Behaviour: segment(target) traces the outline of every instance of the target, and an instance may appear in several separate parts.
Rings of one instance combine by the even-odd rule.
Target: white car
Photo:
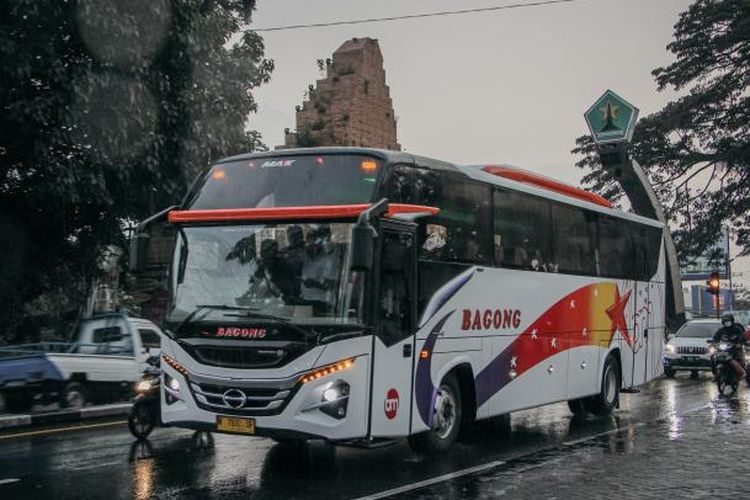
[[[148,357],[159,353],[163,333],[156,325],[149,321],[122,314],[112,313],[84,319],[78,323],[73,343],[47,342],[10,346],[0,348],[0,393],[5,401],[6,409],[11,412],[27,412],[36,400],[46,403],[57,401],[64,407],[80,408],[88,401],[101,403],[131,397],[133,383],[140,378],[145,368]]]
[[[690,371],[692,376],[698,376],[698,371],[711,371],[712,365],[708,342],[721,327],[720,319],[697,319],[686,322],[674,335],[670,335],[666,344],[663,356],[664,372],[667,377],[673,377],[679,370]]]

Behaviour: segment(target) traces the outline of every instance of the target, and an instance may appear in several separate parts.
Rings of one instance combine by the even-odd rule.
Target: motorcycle
[[[731,364],[735,351],[738,347],[733,344],[725,342],[720,342],[711,345],[712,359],[713,369],[718,390],[721,395],[725,395],[727,387],[731,387],[730,397],[736,394],[739,386],[740,379],[735,370]]]
[[[135,385],[135,400],[128,417],[128,427],[133,436],[139,439],[145,439],[152,431],[154,427],[161,426],[160,395],[161,385],[161,373],[158,356],[151,356],[146,360],[147,366],[142,377]]]

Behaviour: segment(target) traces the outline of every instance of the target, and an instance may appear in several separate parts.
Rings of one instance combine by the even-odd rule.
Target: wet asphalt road
[[[438,457],[421,457],[412,453],[405,442],[373,450],[332,447],[319,442],[302,449],[287,449],[268,440],[216,434],[212,439],[180,429],[157,429],[147,443],[136,444],[124,425],[100,423],[91,428],[0,437],[0,498],[327,498],[354,498],[369,495],[391,495],[409,498],[720,498],[745,494],[750,487],[748,473],[750,449],[750,395],[743,386],[737,400],[720,399],[708,375],[694,381],[680,374],[675,380],[661,379],[643,388],[642,393],[622,395],[620,408],[612,418],[578,420],[571,417],[564,403],[514,414],[512,434],[506,437],[476,433],[467,437],[449,453]],[[723,463],[721,474],[717,474],[717,463]]]

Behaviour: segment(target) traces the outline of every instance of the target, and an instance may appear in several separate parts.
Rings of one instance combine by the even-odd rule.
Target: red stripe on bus
[[[170,223],[193,222],[210,222],[256,220],[316,219],[354,218],[370,207],[370,204],[354,204],[352,205],[334,205],[287,207],[259,208],[190,210],[170,211],[167,218]],[[439,213],[439,208],[427,206],[406,204],[390,204],[386,216],[391,217],[397,214],[414,213],[426,213],[432,215]]]
[[[612,203],[599,195],[531,172],[500,166],[485,166],[482,170],[486,172],[497,176],[532,185],[554,192],[609,208],[613,207]]]

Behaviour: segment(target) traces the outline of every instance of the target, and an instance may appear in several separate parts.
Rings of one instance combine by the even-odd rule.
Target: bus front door
[[[414,361],[414,348],[416,305],[416,253],[414,227],[410,224],[392,229],[383,227],[379,254],[378,279],[375,308],[377,332],[373,340],[373,354],[370,431],[370,437],[396,437],[408,434],[411,420],[412,373]]]

